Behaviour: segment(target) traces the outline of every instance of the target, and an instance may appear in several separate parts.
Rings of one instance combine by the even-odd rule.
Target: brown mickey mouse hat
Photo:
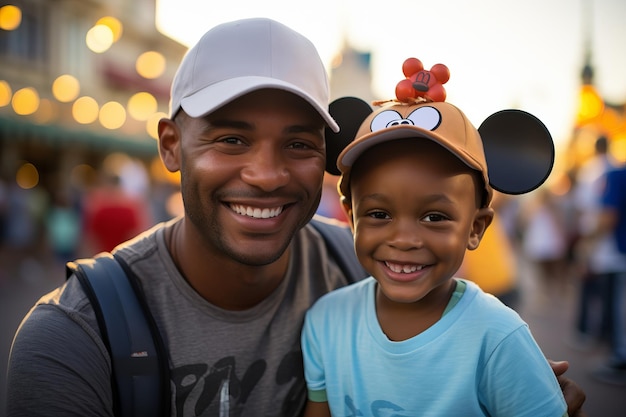
[[[416,89],[415,96],[407,100],[395,100],[374,111],[365,101],[352,97],[339,98],[330,104],[329,111],[340,127],[340,131],[336,133],[326,129],[327,165],[325,170],[334,175],[342,175],[338,188],[344,196],[349,190],[349,179],[351,168],[358,157],[366,150],[377,144],[393,140],[410,138],[431,140],[446,148],[471,168],[481,172],[489,202],[493,189],[506,194],[523,194],[532,191],[545,182],[553,167],[555,154],[554,145],[549,131],[541,121],[530,113],[514,109],[503,110],[490,115],[477,130],[460,109],[444,101],[432,101],[426,92]],[[428,77],[421,65],[417,69],[421,78]],[[402,68],[408,79],[412,77],[406,69],[411,57]],[[403,79],[398,85],[407,86]]]

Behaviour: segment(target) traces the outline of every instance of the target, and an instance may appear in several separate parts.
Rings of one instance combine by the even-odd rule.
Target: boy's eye
[[[443,221],[447,220],[447,217],[441,214],[436,213],[432,213],[423,217],[423,220],[427,222],[436,222]]]
[[[380,211],[376,211],[368,213],[368,216],[377,219],[388,219],[390,218],[388,214],[384,212]]]

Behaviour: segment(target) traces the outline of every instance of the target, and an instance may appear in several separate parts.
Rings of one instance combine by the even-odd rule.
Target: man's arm
[[[77,317],[72,318],[56,305],[39,305],[27,317],[21,325],[13,342],[8,364],[7,381],[7,417],[27,416],[32,417],[58,415],[69,416],[90,416],[113,417],[113,410],[111,390],[110,366],[106,349],[102,344],[98,345],[99,336],[84,322]]]
[[[580,386],[579,386],[572,380],[562,375],[569,369],[569,363],[565,361],[555,361],[549,360],[550,365],[556,375],[565,399],[568,409],[567,409],[569,417],[587,417],[586,413],[582,410],[582,405],[586,399],[586,395]]]
[[[305,411],[303,417],[329,417],[331,416],[329,407],[327,402],[319,402],[307,401]]]

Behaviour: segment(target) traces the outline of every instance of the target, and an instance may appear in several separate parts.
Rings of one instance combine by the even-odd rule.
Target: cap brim
[[[302,98],[316,110],[332,130],[334,132],[339,132],[339,126],[329,113],[327,108],[322,108],[315,99],[301,89],[289,83],[273,78],[257,76],[247,76],[224,80],[206,87],[181,100],[181,106],[184,111],[192,117],[200,117],[213,111],[223,106],[248,93],[265,88],[271,88],[283,90],[294,94]]]
[[[456,156],[469,167],[478,171],[482,171],[481,166],[466,154],[460,152],[456,147],[451,145],[445,138],[430,131],[415,126],[401,125],[385,128],[384,131],[373,132],[356,141],[349,145],[339,157],[338,164],[343,171],[348,167],[352,166],[356,159],[368,149],[378,144],[394,140],[413,138],[422,138],[430,140],[444,147]]]

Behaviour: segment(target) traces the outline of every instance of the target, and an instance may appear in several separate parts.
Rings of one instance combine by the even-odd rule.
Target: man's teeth
[[[236,205],[232,204],[231,207],[235,212],[239,214],[244,215],[255,218],[262,218],[264,219],[278,216],[282,212],[283,208],[282,206],[274,208],[256,208],[248,206]]]
[[[394,272],[399,273],[410,273],[415,272],[424,268],[424,265],[407,265],[391,263],[386,261],[385,263],[388,268]]]

